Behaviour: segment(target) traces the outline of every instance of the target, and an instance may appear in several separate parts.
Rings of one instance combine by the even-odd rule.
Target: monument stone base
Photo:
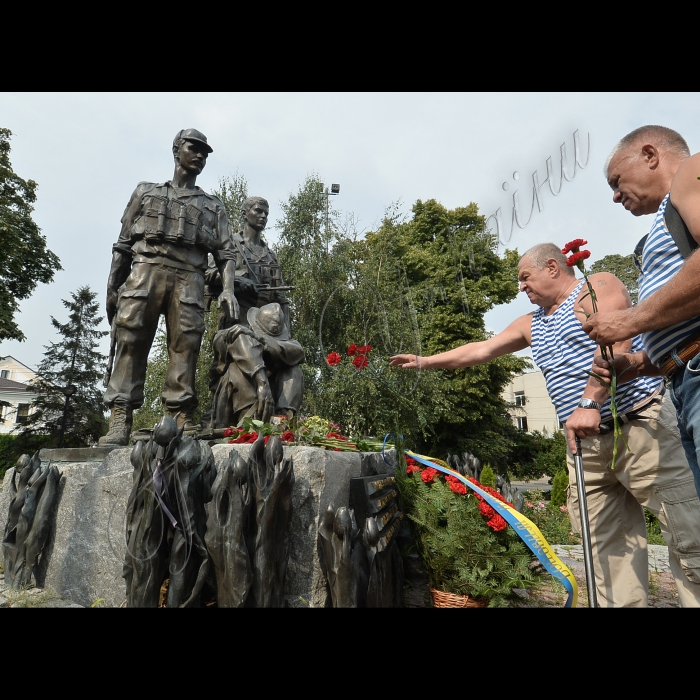
[[[132,485],[131,447],[111,450],[86,448],[69,455],[67,451],[41,451],[42,460],[52,459],[61,473],[56,508],[52,516],[50,536],[38,567],[36,585],[53,589],[64,598],[87,607],[102,597],[104,606],[120,607],[125,601],[125,584],[122,574],[125,550],[125,509]],[[293,607],[325,607],[330,605],[330,598],[319,560],[318,539],[319,516],[332,504],[335,508],[348,505],[350,478],[393,472],[378,453],[338,452],[303,446],[285,446],[283,456],[293,458],[295,476],[290,554],[286,583],[286,603]],[[0,533],[4,530],[10,498],[9,485],[15,469],[6,472],[0,499]],[[216,444],[212,448],[218,466],[233,448],[243,457],[248,456],[251,445]],[[394,462],[392,451],[387,460]]]

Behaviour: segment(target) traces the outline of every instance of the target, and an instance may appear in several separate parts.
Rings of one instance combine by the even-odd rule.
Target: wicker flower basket
[[[437,590],[431,587],[429,589],[433,602],[433,607],[438,608],[486,608],[488,605],[488,601],[481,599],[477,599],[464,595],[459,595]]]

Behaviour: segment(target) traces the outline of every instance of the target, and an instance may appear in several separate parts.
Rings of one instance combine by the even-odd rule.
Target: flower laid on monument
[[[601,355],[609,364],[611,373],[611,382],[609,386],[595,373],[591,371],[586,372],[596,378],[608,389],[611,397],[610,409],[612,414],[614,439],[612,456],[611,469],[615,469],[618,450],[618,438],[622,438],[629,452],[629,446],[622,432],[622,426],[618,416],[617,391],[617,374],[614,365],[614,354],[612,345],[600,345]],[[591,254],[589,250],[581,250],[581,246],[586,245],[587,241],[579,238],[571,241],[562,248],[562,254],[571,253],[566,262],[567,266],[576,267],[582,272],[588,291],[579,301],[582,301],[590,295],[593,313],[597,313],[598,309],[596,293],[590,281],[583,261],[589,258]],[[583,314],[587,318],[591,315],[584,311],[576,309],[575,313]]]

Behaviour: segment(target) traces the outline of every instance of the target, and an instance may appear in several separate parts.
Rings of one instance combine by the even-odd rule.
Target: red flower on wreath
[[[562,250],[562,254],[566,255],[567,253],[572,252],[578,252],[582,246],[587,244],[589,242],[586,240],[578,238],[566,244]]]
[[[283,442],[294,442],[295,438],[294,434],[291,430],[287,430],[280,436],[280,440]]]
[[[497,532],[501,531],[507,527],[507,522],[499,514],[495,514],[491,519],[486,522],[487,526]]]
[[[409,464],[407,467],[406,472],[407,474],[411,474],[415,472],[421,473],[421,468],[416,464]]]
[[[454,477],[452,477],[452,480],[448,481],[448,485],[451,490],[455,493],[461,495],[465,495],[467,492],[467,487],[457,479]]]
[[[336,366],[341,362],[342,358],[340,354],[336,352],[330,352],[327,357],[327,362],[329,366]]]
[[[349,356],[353,356],[357,354],[358,352],[358,347],[356,344],[352,344],[348,346],[347,353]]]
[[[421,475],[422,480],[426,483],[432,483],[435,477],[439,474],[438,470],[431,467],[426,467],[428,468],[424,469]]]
[[[366,355],[357,355],[353,358],[352,363],[358,371],[359,370],[363,369],[368,366],[368,361]]]

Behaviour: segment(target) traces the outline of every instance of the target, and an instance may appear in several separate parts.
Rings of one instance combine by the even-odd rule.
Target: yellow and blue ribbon
[[[566,588],[568,595],[565,608],[576,607],[578,596],[578,587],[575,578],[570,570],[557,556],[536,525],[525,516],[507,504],[497,499],[472,482],[466,477],[451,468],[441,460],[417,454],[407,449],[405,455],[426,466],[431,467],[443,473],[456,477],[466,486],[483,497],[486,502],[499,513],[514,530],[542,564],[548,572]],[[385,447],[389,434],[384,441]]]

